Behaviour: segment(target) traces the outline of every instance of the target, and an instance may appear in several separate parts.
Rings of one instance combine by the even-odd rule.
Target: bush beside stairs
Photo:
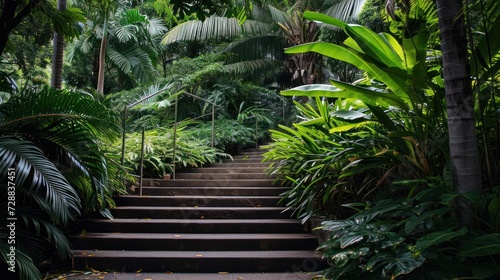
[[[325,264],[315,249],[318,245],[315,235],[307,232],[299,221],[290,217],[290,213],[283,213],[284,207],[276,206],[284,189],[264,171],[270,164],[262,162],[262,152],[258,149],[246,149],[232,159],[200,168],[182,170],[176,173],[176,179],[144,179],[142,194],[116,197],[117,207],[111,211],[115,219],[91,219],[82,221],[79,234],[70,237],[73,248],[72,269],[81,270],[89,269],[128,272],[191,272],[201,273],[224,272],[311,272],[323,269]]]

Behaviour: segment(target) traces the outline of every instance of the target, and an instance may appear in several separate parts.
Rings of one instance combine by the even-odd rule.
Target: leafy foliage
[[[173,158],[174,154],[173,148],[174,132],[174,128],[161,128],[145,131],[144,156],[144,177],[158,177],[162,178],[165,174],[171,174],[174,168],[191,167],[198,167],[204,164],[214,162],[228,155],[221,152],[217,149],[210,147],[208,139],[198,138],[193,137],[185,130],[190,121],[184,123],[178,124],[175,157],[175,167]],[[125,146],[125,157],[124,165],[132,170],[133,173],[139,174],[140,159],[142,140],[142,134],[135,132],[127,135]],[[119,153],[119,146],[116,144],[114,152]]]
[[[377,34],[362,26],[350,24],[316,13],[306,12],[306,18],[331,24],[342,29],[348,36],[343,45],[319,42],[297,46],[286,50],[287,53],[314,52],[349,63],[364,71],[364,78],[351,84],[333,80],[330,85],[309,85],[282,92],[286,96],[314,96],[316,103],[296,104],[301,122],[272,131],[272,137],[277,142],[268,146],[267,159],[278,161],[273,171],[283,174],[292,188],[283,194],[290,207],[306,220],[318,214],[327,216],[321,228],[331,235],[321,248],[332,266],[324,272],[327,279],[454,279],[462,277],[473,277],[479,279],[495,279],[499,277],[498,216],[498,189],[490,183],[497,180],[491,173],[495,160],[484,160],[489,178],[484,196],[473,193],[458,194],[454,192],[447,144],[443,97],[443,82],[440,76],[439,51],[431,49],[436,22],[433,3],[426,1],[412,1],[407,11],[396,11],[401,22],[392,22],[391,27],[397,36],[384,33]],[[456,213],[459,205],[458,201],[473,206],[477,228],[461,226]],[[487,158],[495,158],[489,147],[485,146]],[[492,136],[483,138],[484,143],[496,143]],[[486,126],[493,131],[496,124],[489,119]],[[496,97],[487,97],[493,109]],[[497,44],[492,41],[490,46],[496,51]],[[479,57],[488,57],[492,53],[486,52]],[[480,113],[485,121],[485,110]]]
[[[16,200],[24,202],[16,204],[16,213],[20,218],[16,224],[17,260],[22,279],[32,278],[39,274],[36,267],[44,260],[49,249],[53,243],[62,258],[68,257],[70,252],[69,241],[65,238],[63,230],[80,215],[97,210],[105,215],[109,215],[107,208],[112,203],[111,196],[116,191],[121,191],[118,186],[109,183],[120,167],[108,157],[103,147],[116,139],[120,131],[118,119],[116,115],[88,94],[55,89],[44,87],[39,91],[25,92],[21,95],[14,95],[7,102],[0,105],[0,127],[2,132],[0,138],[0,176],[3,182],[0,186],[2,199],[2,216],[7,214],[7,177],[16,185]],[[5,227],[1,231],[2,238],[8,236]],[[2,254],[4,260],[8,251],[2,246]],[[9,168],[14,168],[15,176],[10,172]]]

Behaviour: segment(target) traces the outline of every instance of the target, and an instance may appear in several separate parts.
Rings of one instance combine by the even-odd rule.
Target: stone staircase
[[[70,237],[73,248],[72,268],[80,270],[88,269],[121,271],[164,272],[195,272],[200,273],[223,272],[309,272],[321,270],[325,265],[320,256],[315,250],[318,244],[315,235],[305,232],[299,220],[290,218],[290,214],[281,212],[286,208],[277,206],[284,188],[274,184],[275,179],[270,177],[263,171],[268,167],[268,163],[261,163],[262,153],[257,149],[248,149],[230,160],[195,169],[188,169],[177,172],[175,180],[146,179],[142,190],[143,196],[133,195],[121,196],[116,199],[117,207],[111,211],[115,219],[92,219],[81,222],[81,233]]]

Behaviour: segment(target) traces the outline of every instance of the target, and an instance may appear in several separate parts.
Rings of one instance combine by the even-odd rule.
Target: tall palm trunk
[[[64,36],[60,36],[57,32],[54,32],[53,49],[52,65],[52,69],[51,86],[60,89],[62,88],[62,76],[63,68],[64,46]],[[58,5],[57,7],[60,12],[66,10],[67,4],[67,0],[58,0]]]
[[[106,48],[107,44],[108,28],[108,9],[104,9],[106,14],[104,19],[103,30],[103,35],[100,47],[99,60],[98,82],[97,83],[97,91],[101,93],[104,93],[104,80],[105,62]]]
[[[480,164],[474,116],[474,100],[471,87],[470,70],[468,58],[466,32],[464,24],[462,0],[436,0],[441,40],[441,45],[447,107],[450,151],[453,169],[454,184],[457,191],[461,193],[466,193],[472,191],[482,193]],[[468,225],[473,225],[474,221],[473,210],[462,198],[459,202],[462,221]]]

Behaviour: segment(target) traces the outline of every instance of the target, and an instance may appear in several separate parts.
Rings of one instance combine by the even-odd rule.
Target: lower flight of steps
[[[284,188],[264,171],[270,164],[261,162],[263,153],[257,149],[247,149],[230,160],[200,168],[183,170],[176,173],[176,178],[168,180],[152,179],[144,180],[143,196],[129,195],[116,197],[117,207],[111,211],[115,219],[91,219],[81,222],[79,234],[69,237],[73,247],[72,269],[91,269],[100,270],[156,272],[296,272],[301,271],[308,272],[319,271],[325,267],[325,263],[315,249],[318,245],[316,237],[312,234],[304,231],[302,224],[287,213],[283,213],[284,207],[277,206]]]

